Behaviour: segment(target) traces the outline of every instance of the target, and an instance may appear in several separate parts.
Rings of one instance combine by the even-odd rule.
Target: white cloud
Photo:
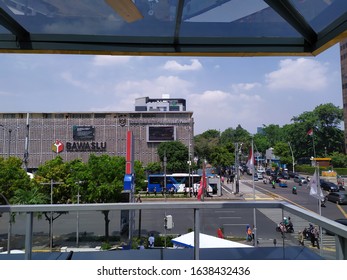
[[[194,71],[202,69],[202,65],[198,59],[191,59],[191,64],[181,64],[174,60],[167,61],[164,66],[165,71],[166,70],[177,71]]]
[[[125,94],[137,92],[142,96],[148,96],[152,98],[160,97],[164,94],[168,94],[173,97],[175,97],[187,94],[188,88],[193,87],[191,83],[178,77],[174,76],[160,76],[152,80],[129,80],[115,85],[115,91],[118,92],[127,93]]]
[[[258,95],[244,94],[235,94],[218,90],[213,91],[206,91],[201,94],[192,94],[187,98],[188,110],[194,112],[193,117],[199,122],[195,122],[195,134],[199,134],[209,129],[219,129],[223,131],[227,128],[231,127],[235,128],[239,123],[246,129],[257,126],[260,118],[262,117],[264,110],[263,111],[265,101]],[[245,120],[247,120],[247,127],[245,127]]]
[[[327,71],[327,67],[321,63],[315,60],[311,59],[303,58],[297,59],[289,59],[281,60],[279,66],[281,68],[266,75],[266,79],[267,87],[272,90],[290,90],[313,91],[320,91],[327,87],[328,81],[326,77]]]
[[[261,86],[261,84],[259,83],[239,83],[237,84],[233,84],[232,87],[233,92],[239,92],[250,91],[256,88],[260,88]]]

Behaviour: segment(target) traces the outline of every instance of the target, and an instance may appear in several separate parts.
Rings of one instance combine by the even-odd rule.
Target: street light
[[[50,204],[53,205],[53,185],[56,184],[63,184],[63,182],[55,182],[53,181],[55,180],[51,179],[50,183],[41,183],[41,185],[50,185]],[[50,250],[52,253],[53,245],[53,213],[51,210],[50,217]]]
[[[5,129],[4,125],[0,124],[0,128],[2,128],[3,132],[3,141],[2,150],[2,154],[4,154],[5,144]]]
[[[292,168],[294,174],[294,170],[295,162],[293,152],[290,142],[288,142],[288,146],[289,145],[292,156]]]
[[[8,159],[10,157],[11,149],[11,135],[12,129],[10,129],[8,130],[9,134],[9,138],[8,149]]]
[[[9,221],[8,232],[7,249],[7,253],[10,254],[10,246],[11,240],[12,224],[12,216],[11,212],[10,204],[6,197],[1,193],[0,194],[1,196],[4,200],[7,206],[8,205],[9,207],[10,212],[9,210],[8,214],[9,212]]]
[[[76,214],[76,247],[79,247],[79,211],[77,211]],[[77,205],[79,205],[80,201],[80,192],[79,187],[80,189],[80,184],[84,183],[84,181],[79,181],[75,183],[78,185],[77,194]]]

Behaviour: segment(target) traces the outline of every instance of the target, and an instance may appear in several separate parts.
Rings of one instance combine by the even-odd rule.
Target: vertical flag
[[[320,200],[324,199],[324,195],[318,183],[318,178],[316,169],[314,173],[310,182],[310,195]]]
[[[246,164],[246,165],[252,172],[253,175],[254,165],[254,158],[252,148],[250,148],[250,150],[247,163]]]
[[[201,178],[200,185],[198,190],[197,199],[200,200],[201,200],[201,198],[206,188],[206,176],[205,167],[205,163],[203,163],[202,177]]]
[[[307,135],[312,136],[313,134],[313,129],[312,128],[308,130]]]

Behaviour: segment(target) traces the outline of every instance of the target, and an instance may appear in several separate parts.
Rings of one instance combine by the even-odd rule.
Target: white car
[[[258,179],[261,179],[259,180],[263,179],[263,173],[257,172],[257,175]]]

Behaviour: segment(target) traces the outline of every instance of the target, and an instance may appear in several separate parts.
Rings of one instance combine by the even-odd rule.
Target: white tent
[[[199,235],[199,247],[202,248],[237,248],[252,247],[252,246],[245,244],[224,239],[201,233]],[[194,248],[194,232],[190,232],[190,233],[185,234],[171,240],[172,243],[177,247],[190,248]]]

